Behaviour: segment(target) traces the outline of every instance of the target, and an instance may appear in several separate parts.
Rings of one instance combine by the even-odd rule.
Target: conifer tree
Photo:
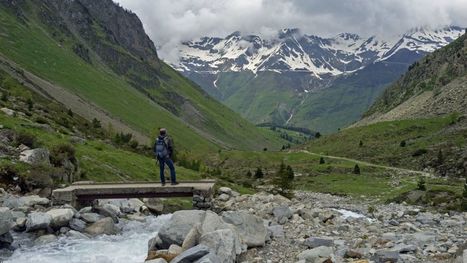
[[[360,168],[358,165],[359,164],[355,164],[353,171],[353,173],[358,175],[359,174],[361,173]]]

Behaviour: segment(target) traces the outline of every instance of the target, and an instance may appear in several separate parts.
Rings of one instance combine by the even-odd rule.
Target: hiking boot
[[[178,185],[180,183],[176,182],[172,182],[171,185]]]
[[[161,182],[161,185],[164,186],[167,184],[165,182]]]

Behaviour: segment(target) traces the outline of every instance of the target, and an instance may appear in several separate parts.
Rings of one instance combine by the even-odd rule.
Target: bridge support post
[[[193,191],[193,208],[203,210],[211,209],[212,207],[213,195],[212,190],[197,190]]]

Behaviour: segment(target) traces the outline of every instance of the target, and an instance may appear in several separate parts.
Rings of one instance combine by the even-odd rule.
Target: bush
[[[421,191],[426,191],[426,184],[425,180],[423,176],[422,175],[419,179],[418,183],[417,184],[417,189]]]
[[[403,139],[400,143],[400,147],[406,147],[406,141],[404,140]]]
[[[363,142],[364,141],[360,140],[359,145],[359,147],[363,147]]]
[[[279,168],[274,177],[272,182],[275,188],[279,193],[280,194],[288,198],[294,197],[293,196],[293,185],[292,181],[294,176],[292,168],[289,166],[287,166],[282,162],[279,167]]]
[[[246,177],[251,178],[253,176],[250,170],[248,170],[246,174]]]
[[[76,153],[75,149],[71,144],[65,143],[64,144],[60,144],[53,147],[50,152],[50,160],[53,165],[57,167],[62,165],[64,161],[70,161],[75,164],[76,162],[76,158],[75,153]]]
[[[426,154],[428,151],[425,149],[419,149],[415,151],[412,155],[412,157],[416,157]]]
[[[325,159],[322,157],[320,157],[319,164],[325,164]]]
[[[95,118],[92,120],[92,127],[96,129],[98,129],[102,127],[101,124],[101,122]]]
[[[314,137],[317,139],[321,137],[321,136],[320,132],[316,132]]]
[[[264,177],[264,175],[262,169],[258,167],[256,171],[255,172],[255,178],[260,179]]]
[[[2,92],[1,100],[5,102],[8,101],[8,96],[9,98],[8,92]]]
[[[37,140],[35,136],[35,135],[32,134],[27,132],[22,131],[18,133],[16,137],[16,145],[18,146],[22,144],[27,146],[30,148],[35,148],[37,145]]]
[[[358,164],[355,164],[353,171],[353,173],[359,175],[357,174],[361,174],[361,172],[360,168]]]

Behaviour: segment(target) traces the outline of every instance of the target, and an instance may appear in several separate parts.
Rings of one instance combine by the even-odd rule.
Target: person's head
[[[166,128],[162,128],[159,130],[159,134],[162,136],[164,136],[168,133],[167,132]]]

